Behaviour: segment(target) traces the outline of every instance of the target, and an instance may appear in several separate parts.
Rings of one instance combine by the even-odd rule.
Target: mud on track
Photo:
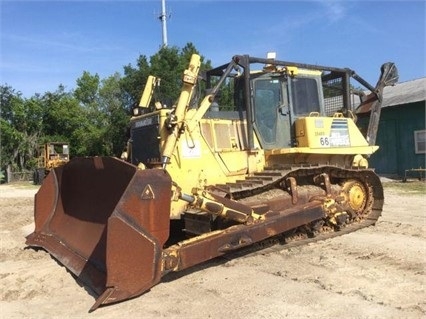
[[[350,234],[303,246],[271,252],[260,252],[236,258],[219,258],[178,274],[173,274],[142,296],[116,305],[100,308],[91,314],[87,312],[95,299],[84,287],[79,285],[70,273],[42,250],[25,249],[25,236],[33,231],[33,196],[37,189],[33,187],[21,187],[0,185],[0,312],[1,318],[119,318],[127,316],[149,318],[304,318],[426,318],[426,207],[425,194],[413,194],[408,191],[400,191],[385,185],[385,203],[382,216],[376,225]]]

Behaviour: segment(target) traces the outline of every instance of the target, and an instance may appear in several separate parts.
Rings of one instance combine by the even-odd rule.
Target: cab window
[[[307,78],[296,78],[291,80],[291,95],[293,106],[293,111],[295,115],[307,115],[311,112],[320,112],[320,104],[319,100],[317,82],[315,79]]]

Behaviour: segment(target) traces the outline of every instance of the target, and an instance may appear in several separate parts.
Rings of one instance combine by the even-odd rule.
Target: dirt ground
[[[168,278],[140,297],[111,306],[102,307],[92,313],[87,312],[96,299],[85,288],[77,283],[73,276],[42,250],[25,249],[25,236],[33,231],[33,196],[38,189],[30,186],[23,187],[0,185],[0,228],[1,240],[0,263],[0,312],[2,318],[122,318],[126,316],[141,318],[336,318],[426,318],[426,222],[426,209],[425,194],[402,193],[385,185],[385,204],[382,217],[376,225],[347,235],[299,247],[270,252],[264,252],[230,259],[220,258]]]

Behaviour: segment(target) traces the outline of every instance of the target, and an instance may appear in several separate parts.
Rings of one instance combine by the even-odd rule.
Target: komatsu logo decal
[[[330,134],[329,141],[330,147],[350,146],[349,132],[347,119],[343,119],[337,118],[332,121]]]
[[[150,117],[146,118],[139,120],[135,122],[134,127],[137,128],[147,126],[154,124],[154,118]]]

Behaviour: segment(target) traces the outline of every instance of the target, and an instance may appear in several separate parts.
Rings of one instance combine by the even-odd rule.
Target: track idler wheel
[[[349,213],[354,217],[358,215],[362,215],[365,211],[367,205],[368,199],[368,193],[367,189],[360,181],[354,180],[349,180],[344,183],[342,189],[342,193],[345,198],[346,207]]]

